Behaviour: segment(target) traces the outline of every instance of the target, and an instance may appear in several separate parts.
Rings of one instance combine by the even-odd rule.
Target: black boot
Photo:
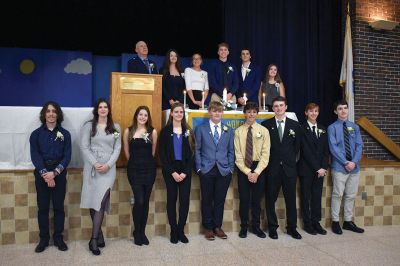
[[[181,240],[181,242],[186,244],[186,243],[190,242],[189,241],[184,232],[184,231],[183,227],[182,229],[179,229],[178,232],[178,238],[180,242]]]
[[[101,254],[101,253],[98,247],[97,242],[98,239],[96,238],[91,238],[91,239],[88,245],[89,245],[89,249],[92,253],[93,255],[97,255],[96,256]]]

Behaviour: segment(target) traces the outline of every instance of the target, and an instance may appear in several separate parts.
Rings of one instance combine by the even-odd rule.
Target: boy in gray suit
[[[205,229],[205,238],[208,240],[214,240],[216,236],[225,240],[227,236],[221,228],[223,220],[224,204],[234,168],[234,137],[233,130],[229,127],[221,123],[223,111],[223,105],[219,102],[211,102],[208,108],[208,112],[210,116],[210,120],[196,127],[195,132],[196,146],[195,153],[196,169],[200,179],[201,190],[202,222]]]

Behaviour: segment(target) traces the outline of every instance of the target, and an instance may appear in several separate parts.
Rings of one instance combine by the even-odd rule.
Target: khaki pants
[[[213,101],[221,102],[221,100],[222,98],[215,93],[212,93],[211,97],[210,102],[215,102]],[[237,96],[233,95],[230,101],[234,103],[236,103],[236,97]]]
[[[339,222],[339,215],[341,203],[342,196],[344,196],[344,221],[352,221],[353,211],[355,198],[357,194],[358,190],[359,180],[360,176],[360,172],[353,174],[346,174],[332,170],[331,171],[332,174],[333,188],[331,204],[331,209],[332,221]]]

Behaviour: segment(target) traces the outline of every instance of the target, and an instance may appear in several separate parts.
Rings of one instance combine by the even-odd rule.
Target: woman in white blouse
[[[184,78],[185,76],[185,81],[187,93],[190,99],[188,102],[190,109],[198,109],[203,106],[203,102],[207,98],[209,90],[208,80],[208,76],[207,72],[201,69],[202,57],[199,53],[195,53],[192,57],[192,68],[186,68]]]

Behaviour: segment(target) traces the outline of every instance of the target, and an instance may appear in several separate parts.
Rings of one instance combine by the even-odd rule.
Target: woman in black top
[[[147,221],[149,209],[149,202],[152,189],[156,175],[156,165],[154,157],[157,141],[157,132],[152,126],[152,122],[149,108],[146,106],[139,106],[136,110],[134,115],[132,124],[129,128],[125,129],[123,141],[124,143],[124,150],[128,163],[127,169],[128,179],[133,192],[135,201],[132,210],[133,221],[135,229],[133,233],[134,239],[134,243],[137,245],[148,245],[149,241],[145,234],[145,229]]]
[[[261,89],[259,95],[259,106],[263,106],[264,102],[263,95],[264,92],[266,96],[266,100],[265,104],[269,111],[272,112],[272,100],[277,97],[280,96],[286,97],[285,94],[285,88],[279,73],[277,65],[271,63],[268,67],[261,85]]]
[[[183,70],[181,66],[181,60],[179,55],[176,50],[171,49],[166,54],[162,70],[159,72],[163,74],[162,83],[162,110],[166,110],[171,108],[172,104],[178,102],[183,103],[184,101],[183,91],[185,90],[185,81],[183,77]]]
[[[191,178],[193,159],[193,154],[190,143],[192,138],[192,133],[186,122],[185,115],[185,111],[182,103],[176,103],[172,105],[169,119],[166,126],[161,130],[160,137],[160,157],[162,164],[162,170],[167,189],[167,211],[169,223],[171,228],[170,241],[175,244],[180,240],[183,243],[188,243],[188,240],[184,233],[184,228],[187,219],[189,208],[190,196]],[[177,224],[176,211],[176,203],[179,190],[179,218]]]

